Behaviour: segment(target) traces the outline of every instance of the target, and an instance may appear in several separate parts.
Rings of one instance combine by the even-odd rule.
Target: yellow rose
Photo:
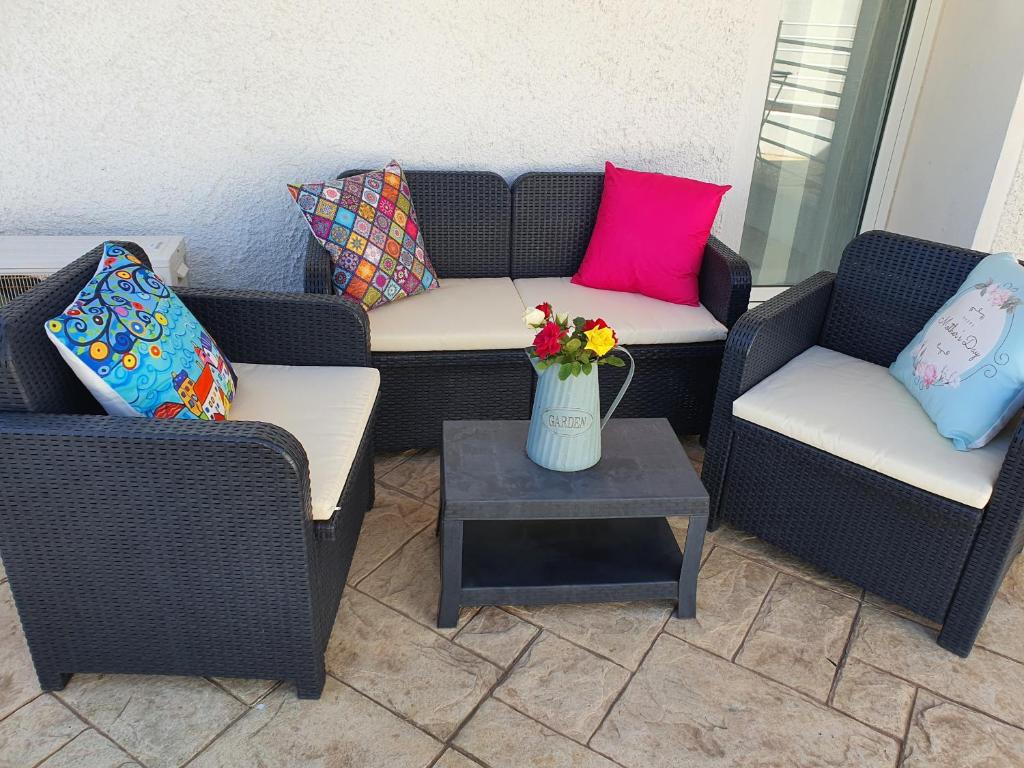
[[[599,357],[608,353],[615,345],[615,338],[613,330],[607,326],[603,328],[596,328],[583,332],[588,339],[585,349],[593,351]]]

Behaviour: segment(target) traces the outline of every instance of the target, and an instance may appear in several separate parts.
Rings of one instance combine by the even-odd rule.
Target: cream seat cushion
[[[515,286],[524,304],[531,307],[548,301],[558,313],[567,313],[570,319],[581,316],[590,319],[601,317],[615,330],[621,344],[667,344],[718,341],[726,338],[727,330],[704,306],[694,307],[670,303],[637,294],[597,289],[572,284],[569,278],[550,278],[522,278],[515,280]]]
[[[377,307],[369,312],[371,351],[376,352],[417,352],[523,348],[532,344],[533,337],[522,320],[525,308],[510,278],[482,278],[454,279],[441,277],[440,288]]]
[[[259,421],[276,425],[291,433],[302,445],[308,458],[311,496],[311,517],[315,520],[328,520],[335,510],[365,431],[379,388],[379,374],[376,369],[364,367],[324,367],[264,365],[237,363],[233,365],[238,378],[238,385],[230,416],[231,420]]]
[[[956,450],[950,441],[940,435],[923,409],[901,383],[891,376],[888,369],[820,347],[812,347],[733,402],[733,415],[915,487],[978,509],[985,507],[991,495],[1017,420],[985,447],[965,452]]]

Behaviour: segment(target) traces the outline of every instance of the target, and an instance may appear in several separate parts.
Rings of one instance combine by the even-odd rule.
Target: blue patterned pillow
[[[46,322],[45,331],[67,363],[110,415],[217,420],[227,418],[238,380],[231,366],[205,329],[165,283],[126,249],[108,241],[95,275],[62,314]]]
[[[890,371],[920,403],[942,435],[950,439],[959,451],[983,447],[1019,412],[1024,402],[1024,312],[1021,322],[1016,321],[1016,310],[1021,304],[1024,287],[1024,270],[1012,253],[999,253],[985,257],[971,272],[956,294],[944,304],[890,366]]]

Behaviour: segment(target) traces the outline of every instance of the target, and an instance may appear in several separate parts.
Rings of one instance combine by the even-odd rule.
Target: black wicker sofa
[[[702,476],[711,498],[711,528],[725,521],[941,625],[938,644],[964,657],[969,654],[1006,572],[1024,542],[1024,425],[1011,424],[987,447],[964,453],[940,436],[916,402],[885,369],[986,254],[884,232],[866,232],[846,247],[837,274],[822,272],[745,314],[728,338]],[[776,407],[766,420],[750,403],[759,397]],[[867,453],[849,454],[851,432],[859,441],[867,434]],[[845,384],[855,373],[869,385],[861,396]],[[819,436],[795,429],[810,419]],[[965,484],[984,490],[967,497]],[[779,399],[788,390],[791,402]],[[818,386],[827,379],[835,386]]]
[[[376,442],[381,451],[439,446],[444,419],[526,419],[530,414],[533,374],[523,350],[531,339],[510,307],[504,319],[516,329],[507,331],[501,348],[404,347],[378,332],[387,311],[412,324],[424,301],[454,285],[469,296],[473,289],[465,280],[504,281],[515,299],[521,315],[524,280],[573,276],[587,248],[602,194],[603,173],[526,173],[510,187],[500,175],[488,172],[408,171],[407,176],[426,247],[441,281],[442,289],[370,312],[372,362],[381,372],[381,397]],[[685,343],[634,342],[627,330],[618,328],[620,339],[636,359],[636,377],[615,414],[625,417],[667,417],[679,434],[706,434],[727,330],[747,308],[751,278],[747,264],[713,236],[706,247],[700,280],[703,319],[718,326],[718,332],[705,340]],[[330,255],[310,236],[305,257],[305,291],[326,295],[333,291]],[[625,371],[608,368],[601,370],[602,407],[606,409],[622,382]],[[604,310],[604,317],[615,326],[613,310]],[[556,303],[556,308],[575,313],[577,309]],[[533,286],[533,292],[545,290],[542,283]]]
[[[44,321],[63,311],[96,270],[101,246],[0,308],[0,551],[42,689],[59,690],[75,672],[169,674],[278,679],[294,682],[299,698],[319,698],[325,679],[324,655],[365,512],[373,505],[372,426],[376,384],[365,390],[368,420],[350,427],[348,473],[329,462],[319,476],[343,491],[317,511],[311,444],[278,425],[242,418],[243,395],[254,386],[240,373],[233,419],[219,422],[106,416],[44,334]],[[375,381],[370,365],[365,313],[340,297],[178,288],[176,292],[237,366],[279,374],[295,366],[297,378],[343,371]],[[309,396],[303,397],[312,419],[325,419]],[[121,244],[148,264],[144,251],[132,243]]]

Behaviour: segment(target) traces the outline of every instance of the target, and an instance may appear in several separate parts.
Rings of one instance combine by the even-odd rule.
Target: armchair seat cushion
[[[380,306],[369,313],[371,352],[421,352],[483,350],[524,348],[532,344],[533,335],[522,320],[525,308],[510,278],[445,278],[438,289],[415,296],[408,300]]]
[[[986,507],[1009,445],[1016,419],[985,447],[969,452],[957,451],[948,439],[941,436],[913,396],[883,367],[815,345],[733,401],[732,415],[930,493],[979,509]]]
[[[719,341],[725,339],[728,330],[705,307],[676,304],[637,294],[591,288],[569,282],[570,278],[547,277],[543,278],[521,278],[514,281],[525,306],[535,306],[545,301],[549,302],[560,312],[566,312],[571,317],[603,318],[615,331],[621,344],[674,344]]]
[[[234,367],[240,382],[232,410],[232,419],[270,423],[287,430],[302,444],[308,458],[311,499],[311,517],[315,520],[328,520],[336,508],[369,421],[379,388],[379,372],[370,367],[332,367],[265,365],[237,363]]]

